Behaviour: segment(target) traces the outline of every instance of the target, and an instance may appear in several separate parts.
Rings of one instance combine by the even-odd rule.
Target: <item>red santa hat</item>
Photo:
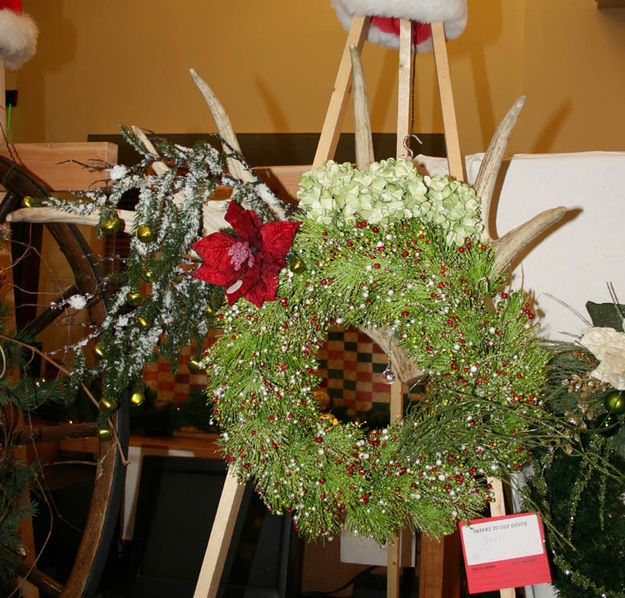
[[[22,13],[22,0],[0,0],[0,53],[3,57],[7,67],[11,69],[17,69],[32,57],[36,50],[38,31],[36,24],[30,16]]]
[[[409,20],[413,22],[413,41],[417,52],[430,52],[432,48],[430,23],[437,21],[443,22],[447,39],[455,39],[465,30],[467,19],[466,0],[331,0],[342,26],[348,31],[353,15],[372,16],[368,34],[368,40],[379,45],[395,48],[399,48],[399,19]]]

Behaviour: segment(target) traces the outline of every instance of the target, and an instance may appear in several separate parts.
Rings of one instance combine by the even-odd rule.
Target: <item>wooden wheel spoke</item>
[[[51,301],[49,306],[42,310],[37,316],[26,325],[23,329],[27,336],[35,337],[42,331],[49,326],[59,317],[64,313],[65,309],[57,307],[64,304],[71,297],[81,292],[78,286],[75,284],[69,287],[57,297]],[[98,307],[98,303],[108,298],[108,293],[103,292],[98,295],[94,296],[89,299],[86,304],[86,309],[90,312]]]
[[[23,330],[28,337],[34,337],[54,322],[65,310],[58,307],[67,301],[71,297],[79,292],[78,287],[74,284],[69,287],[57,297],[51,301],[49,306],[44,309],[38,314],[36,318],[27,323]]]
[[[60,596],[64,589],[62,585],[52,578],[40,570],[30,565],[24,557],[10,550],[4,546],[0,545],[0,552],[14,567],[18,575],[37,587],[42,595],[48,597],[55,597]]]
[[[94,422],[70,424],[37,428],[25,428],[17,431],[14,436],[13,440],[14,444],[19,445],[35,442],[44,442],[61,440],[65,439],[89,437],[97,435],[98,425]]]

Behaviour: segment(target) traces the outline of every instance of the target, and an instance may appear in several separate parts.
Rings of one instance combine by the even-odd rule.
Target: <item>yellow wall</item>
[[[189,76],[188,67],[195,67],[221,98],[238,132],[308,132],[320,130],[345,37],[328,0],[230,0],[224,3],[208,0],[113,0],[107,3],[91,0],[24,0],[24,10],[34,16],[41,30],[38,54],[19,71],[7,74],[7,87],[19,89],[19,103],[13,114],[12,142],[85,140],[88,133],[116,133],[120,124],[136,124],[162,133],[214,131],[213,124]],[[554,152],[592,150],[625,150],[625,9],[597,10],[594,0],[469,0],[469,24],[464,35],[448,45],[463,152],[483,151],[498,121],[514,98],[522,92],[528,96],[527,107],[510,146],[513,152]],[[374,131],[389,132],[395,130],[396,76],[397,52],[367,45],[363,54]],[[443,131],[431,55],[418,57],[416,130],[427,133]]]

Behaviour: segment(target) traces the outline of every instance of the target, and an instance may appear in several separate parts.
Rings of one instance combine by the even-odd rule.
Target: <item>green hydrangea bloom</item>
[[[384,226],[409,218],[416,218],[426,223],[434,223],[443,229],[448,244],[461,246],[466,238],[478,238],[482,230],[480,201],[472,187],[446,176],[420,176],[412,162],[392,158],[371,164],[367,170],[357,170],[350,163],[338,164],[331,160],[318,169],[305,172],[301,178],[298,194],[299,204],[308,217],[322,224],[348,227],[361,220]]]

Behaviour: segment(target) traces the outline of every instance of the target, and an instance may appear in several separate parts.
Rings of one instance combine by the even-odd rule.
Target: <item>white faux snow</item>
[[[74,309],[80,310],[86,307],[87,303],[87,299],[85,296],[77,294],[70,297],[67,300],[68,305]]]
[[[111,168],[107,169],[107,171],[111,180],[119,180],[123,178],[127,174],[128,170],[126,166],[117,164]]]

